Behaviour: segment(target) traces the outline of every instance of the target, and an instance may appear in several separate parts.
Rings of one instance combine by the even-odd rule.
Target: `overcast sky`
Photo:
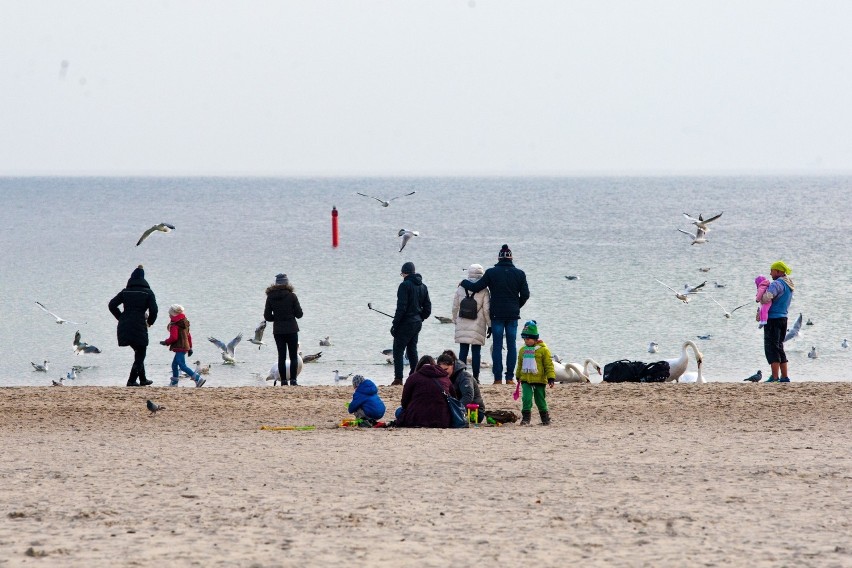
[[[852,172],[852,1],[638,1],[422,0],[186,1],[0,0],[0,175],[42,174],[341,175],[497,175],[617,173]]]

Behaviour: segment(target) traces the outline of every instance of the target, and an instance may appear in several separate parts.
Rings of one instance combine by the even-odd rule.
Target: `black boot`
[[[142,377],[140,377],[139,380],[139,386],[147,386],[153,384],[153,381]]]
[[[298,386],[297,380],[296,378],[292,378],[290,379],[289,380],[289,385],[292,386]]]
[[[522,419],[520,423],[521,426],[526,426],[530,425],[531,417],[531,412],[530,410],[524,411],[522,409]]]
[[[130,387],[139,386],[140,386],[139,383],[134,380],[130,379],[127,380],[126,386]]]
[[[540,411],[541,425],[546,426],[551,424],[551,420],[548,411]]]

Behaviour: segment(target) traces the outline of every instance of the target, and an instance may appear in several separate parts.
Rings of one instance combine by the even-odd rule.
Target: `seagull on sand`
[[[756,373],[751,376],[744,379],[744,381],[755,383],[761,382],[762,378],[762,371],[758,370]]]
[[[48,367],[49,361],[45,360],[42,365],[37,364],[31,361],[31,365],[34,367],[34,371],[41,372],[46,372],[48,371]]]
[[[42,303],[36,301],[35,303],[44,311],[55,318],[57,324],[70,323],[77,325],[84,325],[79,323],[67,320],[48,310]]]
[[[265,344],[262,340],[263,335],[267,325],[267,322],[264,320],[256,327],[254,333],[254,337],[249,339],[248,341],[253,344],[258,345],[259,350]]]
[[[222,350],[222,354],[223,364],[235,364],[234,351],[237,344],[241,341],[243,337],[242,333],[241,333],[233,339],[226,345],[221,341],[213,337],[208,337],[208,341],[214,344]]]
[[[167,233],[175,229],[175,226],[168,223],[163,222],[153,226],[145,231],[140,238],[136,244],[137,247],[152,234],[156,231]]]
[[[81,335],[78,329],[75,333],[73,344],[76,356],[82,352],[88,354],[96,354],[101,353],[101,350],[98,348],[85,342],[81,341]]]
[[[411,231],[404,229],[399,229],[398,236],[402,238],[400,247],[399,252],[403,250],[410,239],[415,236],[419,236],[419,231]]]
[[[786,342],[789,340],[803,336],[801,330],[802,324],[802,314],[800,313],[793,325],[787,332],[782,342]]]
[[[159,405],[155,403],[150,400],[146,400],[146,407],[150,412],[152,416],[159,411],[167,409],[165,406]]]
[[[697,228],[705,233],[709,231],[709,223],[721,217],[722,213],[714,216],[704,220],[700,213],[697,219],[693,217],[686,213],[682,214],[695,225]]]
[[[441,316],[437,316],[436,314],[435,318],[439,320],[440,323],[445,324],[453,323],[453,322],[452,318]]]
[[[392,201],[397,199],[415,194],[415,190],[411,192],[403,195],[397,196],[387,200],[387,201],[374,196],[367,195],[356,191],[356,194],[362,196],[373,199],[377,201],[384,207],[388,207]]]
[[[657,353],[658,349],[658,343],[652,341],[652,342],[649,343],[647,350],[648,353]]]
[[[683,291],[679,292],[657,279],[654,279],[659,283],[670,290],[675,293],[675,297],[680,300],[686,304],[689,302],[689,296],[700,292],[704,285],[706,285],[706,281],[699,285],[695,286],[689,286],[688,284],[684,284],[684,288]]]
[[[697,229],[695,234],[683,230],[678,227],[678,231],[689,236],[693,239],[690,245],[700,244],[698,245],[708,242],[706,238],[706,231],[700,228]]]
[[[807,356],[811,359],[815,359],[818,358],[817,351],[815,346],[812,346],[812,347]]]
[[[710,295],[712,301],[718,305],[723,310],[725,318],[730,318],[733,312],[739,309],[750,305],[750,302],[736,307],[729,312],[717,301]]]

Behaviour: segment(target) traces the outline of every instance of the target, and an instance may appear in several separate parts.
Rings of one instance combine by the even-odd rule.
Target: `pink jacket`
[[[759,323],[766,324],[771,303],[761,303],[761,300],[768,287],[772,281],[759,274],[755,279],[755,284],[757,288],[756,300],[759,304],[758,314],[756,318]]]

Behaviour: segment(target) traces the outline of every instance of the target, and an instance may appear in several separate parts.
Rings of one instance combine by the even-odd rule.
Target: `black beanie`
[[[403,264],[401,269],[401,273],[404,274],[415,274],[415,267],[414,263],[409,261]]]
[[[143,266],[140,264],[132,273],[130,277],[130,279],[144,279],[145,275],[144,274]]]
[[[512,252],[509,248],[507,244],[503,244],[499,253],[498,254],[498,259],[512,259]]]

